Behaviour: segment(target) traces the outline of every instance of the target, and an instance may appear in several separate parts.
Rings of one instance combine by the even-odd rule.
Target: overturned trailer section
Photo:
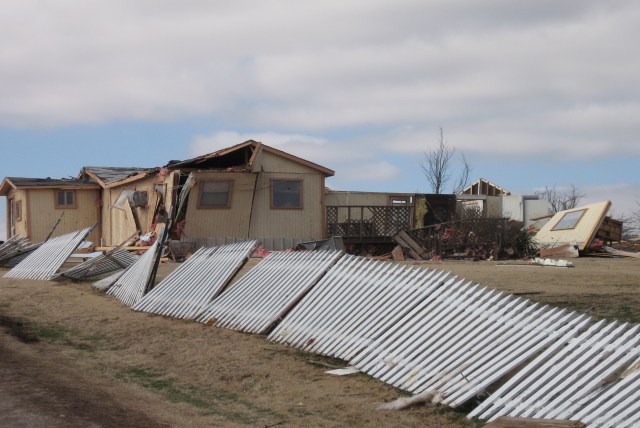
[[[52,278],[73,252],[80,244],[91,232],[95,226],[52,238],[45,242],[32,252],[16,266],[4,275],[5,278],[10,278],[40,280],[48,280]]]
[[[248,259],[259,244],[257,240],[210,248],[202,247],[177,269],[155,287],[137,303],[133,306],[134,310],[157,314],[177,318],[190,319],[195,317],[203,311],[211,301],[221,293],[233,277]]]

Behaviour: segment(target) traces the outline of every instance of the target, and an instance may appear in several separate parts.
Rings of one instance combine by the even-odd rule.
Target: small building
[[[526,227],[534,223],[533,219],[544,215],[548,213],[548,201],[539,198],[538,195],[512,195],[511,192],[492,182],[483,178],[479,178],[478,180],[465,188],[460,194],[456,195],[458,202],[458,207],[457,211],[463,215],[466,211],[475,211],[488,218],[506,218],[517,221],[523,222]]]
[[[6,215],[8,236],[19,234],[30,239],[33,243],[44,241],[56,225],[56,235],[64,234],[95,225],[99,226],[89,236],[90,241],[99,239],[101,232],[99,225],[100,210],[100,186],[90,180],[80,179],[62,179],[38,178],[6,177],[0,185],[0,196],[7,197]]]

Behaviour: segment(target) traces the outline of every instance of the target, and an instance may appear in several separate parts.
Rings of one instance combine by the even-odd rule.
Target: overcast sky
[[[640,198],[638,171],[640,123],[640,1],[543,0],[344,0],[336,1],[88,0],[0,1],[0,149],[0,176],[55,177],[76,176],[82,166],[157,166],[229,146],[253,138],[336,170],[328,186],[343,190],[368,190],[429,193],[430,189],[419,168],[425,152],[437,146],[441,127],[448,144],[472,163],[472,178],[484,177],[515,193],[530,194],[545,186],[577,186],[589,202],[612,199],[614,213],[630,212]],[[0,240],[5,234],[5,209],[0,210]]]

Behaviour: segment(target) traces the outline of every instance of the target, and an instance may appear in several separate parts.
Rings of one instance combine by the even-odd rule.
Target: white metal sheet
[[[9,278],[13,278],[39,280],[47,280],[51,279],[78,246],[88,235],[93,230],[93,226],[53,238],[45,242],[23,260],[16,266],[5,274],[4,277]]]
[[[191,319],[200,314],[207,306],[224,288],[251,255],[258,245],[257,241],[253,240],[210,248],[202,247],[133,306],[134,310],[152,313],[176,318]]]
[[[640,325],[631,326],[614,322],[601,321],[592,325],[576,337],[566,336],[537,357],[521,370],[472,412],[468,416],[491,420],[503,415],[529,417],[579,420],[591,427],[636,427],[640,419]]]
[[[202,322],[209,323],[215,322],[217,326],[255,333],[265,333],[301,299],[342,255],[339,251],[305,251],[301,252],[273,252],[246,275],[216,298],[197,319]]]
[[[107,294],[114,296],[123,303],[128,306],[132,306],[140,300],[144,294],[147,283],[149,279],[155,261],[155,257],[158,250],[159,241],[156,241],[150,248],[146,250],[144,254],[119,277],[108,290]]]

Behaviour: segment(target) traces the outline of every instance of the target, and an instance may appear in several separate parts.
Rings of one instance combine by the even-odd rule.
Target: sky
[[[640,112],[640,2],[629,0],[329,0],[323,1],[115,0],[0,0],[0,151],[0,177],[75,177],[83,166],[161,166],[174,159],[185,159],[253,139],[336,170],[327,186],[338,190],[430,193],[430,187],[420,168],[426,152],[437,148],[441,128],[447,145],[456,151],[450,171],[456,176],[462,153],[472,166],[471,179],[485,178],[516,194],[532,194],[548,186],[561,190],[575,185],[585,196],[584,203],[611,199],[613,214],[623,215],[639,208]],[[6,236],[5,208],[0,209],[0,239]]]

